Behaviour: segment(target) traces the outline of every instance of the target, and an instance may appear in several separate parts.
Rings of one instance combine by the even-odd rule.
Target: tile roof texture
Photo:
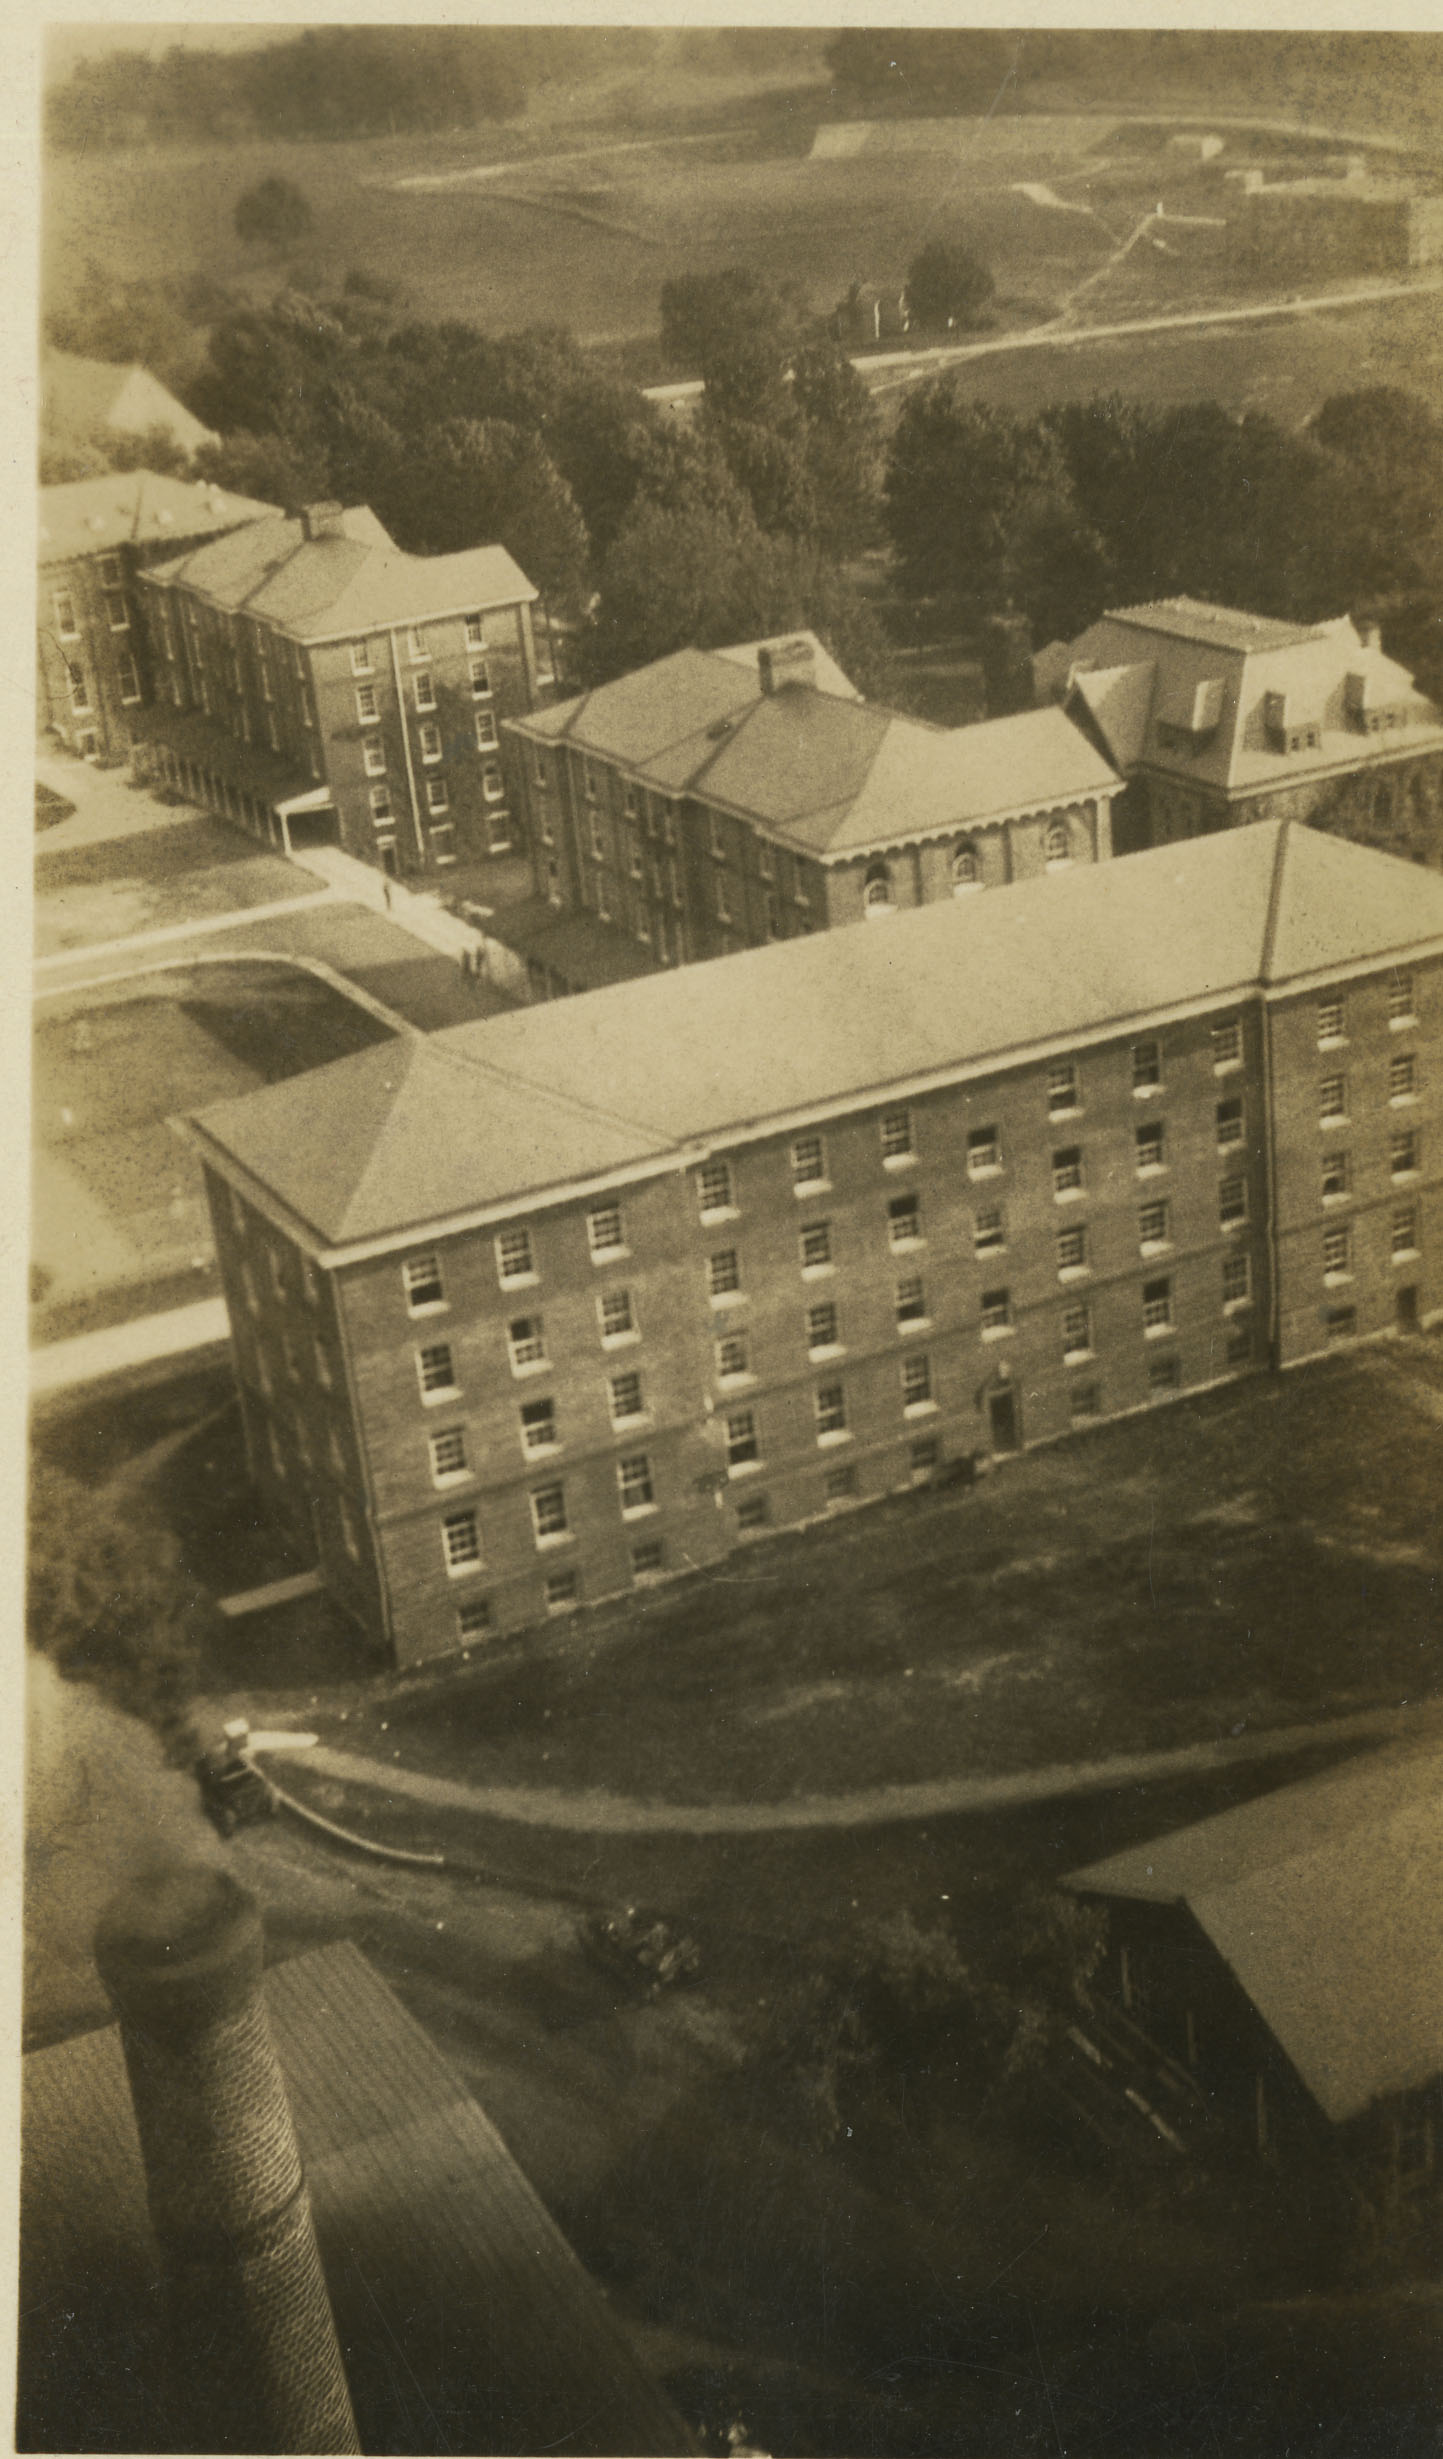
[[[1003,1066],[1041,1043],[1078,1043],[1125,1029],[1129,1020],[1443,944],[1443,878],[1356,845],[1283,823],[1265,823],[741,954],[378,1049],[205,1110],[192,1125],[203,1152],[238,1163],[328,1247],[389,1237],[472,1210],[513,1208],[613,1171],[652,1165],[682,1146],[715,1145],[895,1086]]]
[[[206,482],[186,481],[143,470],[64,483],[40,489],[38,541],[39,560],[42,565],[111,552],[126,544],[146,545],[236,531],[243,525],[269,523],[280,517],[273,506],[219,489]]]
[[[846,857],[923,835],[956,832],[1018,810],[1050,807],[1119,790],[1114,769],[1059,709],[1037,710],[949,730],[815,686],[791,683],[765,693],[749,653],[688,650],[511,725],[617,762],[662,791],[693,796],[746,815],[792,847],[823,857]]]
[[[1443,746],[1443,715],[1415,686],[1409,672],[1362,635],[1347,616],[1314,625],[1284,623],[1183,597],[1109,612],[1068,647],[1052,643],[1033,664],[1038,688],[1078,695],[1117,765],[1171,774],[1180,781],[1233,793],[1284,785],[1315,774]],[[1400,707],[1408,713],[1405,727],[1370,737],[1348,721],[1348,675],[1360,676],[1370,704]],[[1266,719],[1268,695],[1282,695],[1289,725],[1315,725],[1321,737],[1318,747],[1290,753],[1273,748]],[[1194,749],[1160,740],[1159,726],[1187,725],[1195,709],[1213,729]]]
[[[1436,1916],[1443,1893],[1443,1748],[1389,1748],[1070,1873],[1063,1883],[1071,1890],[1187,1907],[1234,1973],[1324,2113],[1337,2123],[1357,2115],[1379,2096],[1418,2087],[1443,2072],[1443,1925]]]
[[[416,557],[399,550],[368,507],[345,510],[335,531],[308,539],[300,519],[277,514],[265,523],[208,544],[152,570],[152,579],[183,584],[226,610],[262,618],[298,640],[319,640],[468,609],[530,603],[538,594],[505,549],[491,544],[448,556]]]
[[[691,2447],[686,2426],[637,2359],[622,2327],[483,2110],[357,1948],[347,1941],[272,1966],[264,1981],[269,2020],[311,2192],[317,2235],[364,2447],[372,2451],[674,2453]],[[23,2265],[27,2343],[22,2350],[22,2405],[30,2447],[60,2447],[42,2431],[62,2411],[68,2424],[92,2428],[65,2448],[171,2448],[144,2431],[163,2351],[152,2347],[160,2310],[157,2256],[119,2034],[112,2025],[25,2058]],[[140,2428],[135,2439],[113,2440],[117,2409]]]

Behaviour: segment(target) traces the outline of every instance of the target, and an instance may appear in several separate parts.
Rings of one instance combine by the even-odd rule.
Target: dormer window
[[[1224,686],[1221,678],[1212,678],[1169,694],[1165,707],[1159,708],[1156,725],[1158,748],[1195,755],[1205,748],[1221,723]]]
[[[1284,755],[1319,749],[1321,745],[1321,729],[1316,720],[1304,717],[1286,692],[1270,691],[1264,695],[1264,725],[1269,748]]]

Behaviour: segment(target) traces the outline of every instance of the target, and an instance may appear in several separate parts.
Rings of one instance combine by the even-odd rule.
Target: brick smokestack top
[[[256,1900],[225,1873],[191,1865],[144,1877],[111,1899],[95,1938],[96,1963],[117,2011],[146,2171],[150,2212],[167,2274],[176,2344],[177,2387],[195,2449],[284,2453],[359,2452],[358,2440],[285,2090],[271,2043],[262,1992],[262,1930]]]

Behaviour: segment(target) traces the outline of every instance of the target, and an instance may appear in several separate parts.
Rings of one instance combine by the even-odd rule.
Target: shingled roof
[[[790,683],[765,691],[752,655],[686,649],[562,704],[508,723],[511,731],[566,743],[613,761],[667,795],[688,794],[749,819],[793,849],[833,860],[920,837],[955,834],[1011,814],[1116,793],[1121,782],[1111,765],[1057,708],[1033,711],[948,730],[814,684]]]
[[[511,1209],[618,1171],[673,1165],[677,1148],[715,1147],[896,1088],[991,1071],[1044,1045],[1079,1045],[1176,1010],[1443,945],[1443,878],[1347,842],[1283,823],[1265,823],[758,950],[383,1047],[205,1110],[192,1125],[202,1151],[257,1179],[323,1247],[385,1240],[452,1217]]]
[[[40,490],[37,542],[40,565],[111,552],[126,544],[144,545],[198,538],[280,518],[274,506],[221,489],[207,482],[186,481],[142,470],[58,484]]]
[[[1321,771],[1350,770],[1367,761],[1443,747],[1443,718],[1402,667],[1344,616],[1314,625],[1290,623],[1180,597],[1109,612],[1066,649],[1054,643],[1034,662],[1038,686],[1080,703],[1111,758],[1127,772],[1142,765],[1195,785],[1238,793],[1285,785]],[[1365,704],[1398,710],[1406,722],[1379,735],[1363,735],[1349,717],[1349,690],[1360,693]],[[1285,710],[1288,730],[1316,727],[1319,740],[1307,750],[1281,750],[1267,720],[1269,704]],[[1171,740],[1169,731],[1197,725],[1191,742]]]
[[[1361,2113],[1375,2098],[1425,2085],[1443,2069],[1443,1798],[1443,1751],[1436,1741],[1426,1748],[1392,1748],[1262,1797],[1069,1874],[1063,1882],[1071,1891],[1186,1907],[1236,1976],[1325,2115],[1337,2123]]]
[[[492,544],[446,556],[418,557],[401,551],[369,508],[357,506],[342,513],[334,529],[308,537],[303,519],[280,515],[151,569],[149,579],[179,583],[225,610],[257,616],[301,642],[336,638],[391,624],[417,622],[444,614],[533,601],[539,595],[504,548]]]

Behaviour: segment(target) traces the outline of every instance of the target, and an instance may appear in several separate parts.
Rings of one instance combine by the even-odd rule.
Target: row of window
[[[949,864],[954,893],[962,894],[982,884],[982,858],[976,839],[966,836],[956,843]],[[880,858],[868,865],[863,882],[863,909],[870,914],[891,910],[894,903],[894,887],[890,866]],[[1046,824],[1043,834],[1043,859],[1050,869],[1064,869],[1072,863],[1074,847],[1071,832],[1065,820],[1055,819]]]
[[[369,776],[377,777],[386,775],[387,764],[384,741],[380,734],[368,734],[362,738],[362,754],[365,773]],[[495,716],[489,709],[476,712],[475,725],[476,748],[481,751],[494,750],[499,746]],[[435,756],[440,757],[440,738],[434,726],[420,728],[419,739],[423,746],[423,759],[429,756],[424,746],[434,741],[438,746]],[[497,793],[501,790],[497,770]]]
[[[412,676],[411,694],[415,710],[420,716],[429,716],[438,706],[435,679],[428,669]],[[363,724],[377,723],[380,716],[379,694],[376,684],[362,682],[355,687],[356,718]],[[470,694],[474,701],[489,701],[493,695],[489,669],[484,660],[474,657],[469,663],[468,674]],[[490,724],[492,743],[496,740],[494,714],[490,709],[477,712],[478,732],[483,718]],[[353,651],[353,671],[364,671],[355,667]]]
[[[424,627],[408,627],[404,634],[407,660],[413,666],[428,663],[432,655],[430,635]],[[366,675],[373,671],[372,646],[369,639],[363,638],[349,643],[350,662],[353,675]],[[473,611],[463,617],[465,645],[469,650],[480,651],[485,647],[483,614]],[[477,661],[473,660],[473,673]]]
[[[1346,1074],[1336,1074],[1319,1079],[1319,1126],[1329,1126],[1347,1120],[1350,1110],[1350,1090]],[[1388,1100],[1391,1106],[1401,1106],[1415,1101],[1418,1096],[1418,1071],[1416,1057],[1410,1053],[1400,1053],[1390,1059],[1388,1070]]]

